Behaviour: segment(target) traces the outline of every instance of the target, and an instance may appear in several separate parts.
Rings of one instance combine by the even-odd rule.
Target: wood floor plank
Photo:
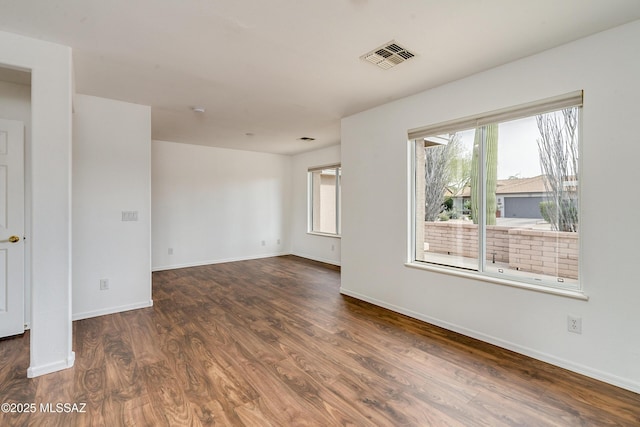
[[[228,355],[231,368],[236,372],[244,372],[250,384],[260,397],[261,409],[275,425],[287,426],[291,425],[304,426],[319,426],[330,425],[325,417],[320,412],[306,404],[279,379],[277,375],[273,375],[273,369],[269,366],[277,362],[273,359],[264,362],[257,358],[239,343],[234,346],[227,347],[221,350]]]
[[[0,395],[2,402],[86,402],[86,413],[0,413],[0,426],[456,426],[640,426],[640,395],[633,393],[339,294],[340,269],[292,256],[286,256],[158,272],[153,274],[153,307],[74,322],[75,368],[27,380],[29,334],[0,341]]]
[[[154,413],[154,421],[159,425],[171,427],[172,426],[191,426],[196,427],[202,425],[198,417],[193,413],[191,405],[181,385],[168,365],[162,361],[154,364],[144,366],[142,370],[144,382],[147,387]]]
[[[130,343],[135,359],[138,364],[151,364],[162,361],[166,358],[156,343],[158,331],[156,329],[156,318],[153,307],[130,311],[122,314],[127,328],[126,333],[132,338]]]
[[[277,427],[272,422],[268,414],[262,413],[260,398],[255,401],[252,401],[237,407],[235,411],[241,420],[241,424],[248,426]]]

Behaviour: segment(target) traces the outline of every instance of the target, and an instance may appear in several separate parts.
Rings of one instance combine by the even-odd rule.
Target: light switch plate
[[[138,221],[138,211],[122,211],[122,221]]]

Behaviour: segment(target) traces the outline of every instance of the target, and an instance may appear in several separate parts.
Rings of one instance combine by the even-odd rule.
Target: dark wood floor
[[[74,322],[75,368],[30,380],[25,378],[28,362],[28,335],[0,341],[0,403],[86,403],[85,413],[42,413],[24,414],[0,413],[0,426],[205,426],[209,425],[282,426],[310,425],[325,426],[499,426],[503,425],[560,426],[640,426],[640,396],[347,297],[339,295],[339,271],[295,257],[281,257],[153,273],[154,307]]]

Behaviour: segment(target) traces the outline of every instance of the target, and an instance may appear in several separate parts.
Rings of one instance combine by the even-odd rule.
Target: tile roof
[[[511,194],[534,193],[546,193],[545,184],[545,178],[543,174],[538,176],[529,178],[514,178],[501,180],[497,180],[497,185],[496,194]],[[466,187],[462,193],[462,197],[470,197],[470,187]]]

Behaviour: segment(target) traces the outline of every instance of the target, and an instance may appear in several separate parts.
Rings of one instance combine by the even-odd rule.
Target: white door
[[[0,119],[0,337],[24,333],[24,201],[24,124],[19,121]]]

